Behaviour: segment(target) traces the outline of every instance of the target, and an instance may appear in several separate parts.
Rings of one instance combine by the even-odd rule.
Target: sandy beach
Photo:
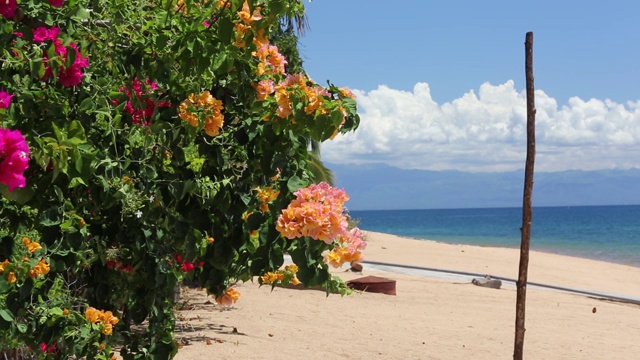
[[[444,278],[416,273],[403,273],[386,270],[365,263],[362,273],[353,273],[344,268],[335,271],[345,280],[372,275],[396,280],[397,296],[358,292],[348,296],[333,295],[326,297],[323,291],[259,287],[257,282],[240,284],[241,298],[232,308],[221,309],[201,290],[183,289],[184,310],[178,312],[177,339],[183,344],[176,359],[480,359],[511,359],[513,352],[516,295],[515,286],[507,282],[498,290],[471,285],[469,278],[459,277]],[[631,359],[640,357],[640,305],[529,286],[527,293],[526,330],[524,352],[526,359]],[[391,235],[367,232],[366,261],[394,263],[470,272],[517,279],[519,250],[447,244],[402,238]],[[530,254],[529,281],[640,299],[640,268],[537,252]]]

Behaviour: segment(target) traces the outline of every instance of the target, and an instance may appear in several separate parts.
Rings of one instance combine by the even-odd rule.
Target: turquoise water
[[[533,209],[531,240],[531,250],[535,250],[612,262],[640,267],[640,205],[627,206],[540,207]],[[359,220],[361,229],[420,239],[428,239],[449,243],[516,248],[520,247],[520,229],[522,222],[522,210],[518,208],[487,208],[481,209],[404,210],[350,211],[352,218]]]

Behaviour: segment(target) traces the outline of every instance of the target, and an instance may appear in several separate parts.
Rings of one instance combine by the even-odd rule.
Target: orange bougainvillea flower
[[[119,321],[119,319],[113,315],[111,311],[105,311],[107,312],[102,312],[101,315],[100,319],[103,323],[112,325],[116,325]]]
[[[283,275],[276,272],[268,272],[261,276],[262,285],[263,284],[271,284],[276,282],[282,280],[283,276]]]
[[[36,242],[32,242],[28,237],[23,237],[22,240],[23,244],[26,246],[28,251],[33,254],[37,250],[42,248],[40,244]]]
[[[178,117],[187,122],[194,127],[199,125],[200,123],[199,117],[191,111],[194,110],[202,112],[205,118],[204,125],[204,130],[206,134],[213,137],[218,135],[224,123],[224,115],[222,114],[223,106],[222,101],[217,99],[211,95],[209,91],[204,91],[196,97],[196,95],[192,93],[179,106],[179,112]]]
[[[34,266],[34,268],[29,271],[29,277],[34,278],[39,275],[45,275],[49,273],[50,269],[50,267],[44,259],[41,259],[39,263]]]
[[[88,307],[85,311],[85,318],[91,323],[96,323],[101,320],[100,319],[100,315],[101,315],[100,311],[92,307]]]
[[[113,315],[111,311],[106,311],[98,310],[92,307],[88,307],[85,311],[85,316],[88,321],[94,324],[98,323],[102,325],[101,332],[105,335],[111,335],[113,331],[113,327],[119,322],[119,319]]]
[[[238,12],[238,14],[241,20],[247,24],[251,24],[253,21],[257,21],[262,19],[262,14],[261,16],[258,6],[254,9],[253,13],[250,12],[250,8],[247,0],[244,1],[242,9]]]
[[[111,335],[113,331],[113,327],[112,325],[107,323],[108,324],[105,324],[101,332],[105,335]]]
[[[257,199],[261,202],[260,209],[263,213],[269,211],[269,206],[267,205],[277,198],[280,193],[279,189],[278,191],[274,190],[272,187],[258,189]]]
[[[235,288],[231,287],[226,289],[224,294],[221,296],[215,299],[216,303],[221,306],[230,306],[237,302],[240,297],[240,294]]]
[[[9,284],[12,284],[16,282],[17,280],[17,278],[14,272],[9,272],[6,279]]]
[[[10,263],[8,259],[6,259],[1,263],[0,264],[0,274],[4,273],[5,269],[9,263]]]

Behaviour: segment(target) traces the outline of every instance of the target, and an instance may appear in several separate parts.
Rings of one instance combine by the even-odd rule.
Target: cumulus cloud
[[[504,171],[524,168],[526,153],[526,93],[516,90],[512,80],[500,85],[482,84],[476,94],[473,90],[450,102],[438,104],[434,101],[428,83],[416,83],[412,92],[396,90],[383,85],[369,92],[355,90],[361,118],[360,127],[354,132],[323,143],[322,152],[323,160],[335,163],[383,163],[403,168],[438,170],[485,171]],[[640,167],[640,101],[621,104],[609,100],[570,98],[565,105],[559,106],[556,100],[540,90],[536,90],[536,171],[559,171],[573,169],[587,170]]]

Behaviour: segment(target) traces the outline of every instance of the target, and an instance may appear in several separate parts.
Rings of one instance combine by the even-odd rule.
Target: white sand
[[[346,280],[368,275],[383,276],[397,281],[397,296],[368,293],[356,293],[350,296],[330,295],[328,299],[322,291],[276,288],[272,293],[269,287],[258,287],[257,283],[245,283],[238,287],[242,297],[234,307],[224,311],[208,301],[213,301],[201,291],[187,289],[183,297],[194,307],[178,313],[181,320],[176,335],[185,344],[176,356],[178,360],[201,359],[511,359],[513,352],[516,292],[514,287],[506,285],[500,290],[477,287],[465,281],[374,271],[366,263],[362,275],[338,270],[340,275]],[[530,287],[527,292],[526,334],[524,351],[526,359],[640,359],[640,306],[596,299],[585,296]],[[455,245],[401,238],[391,235],[368,232],[368,247],[365,253],[366,260],[424,266],[517,278],[519,250]],[[529,281],[617,294],[640,299],[640,268],[542,253],[531,252],[529,268]]]

